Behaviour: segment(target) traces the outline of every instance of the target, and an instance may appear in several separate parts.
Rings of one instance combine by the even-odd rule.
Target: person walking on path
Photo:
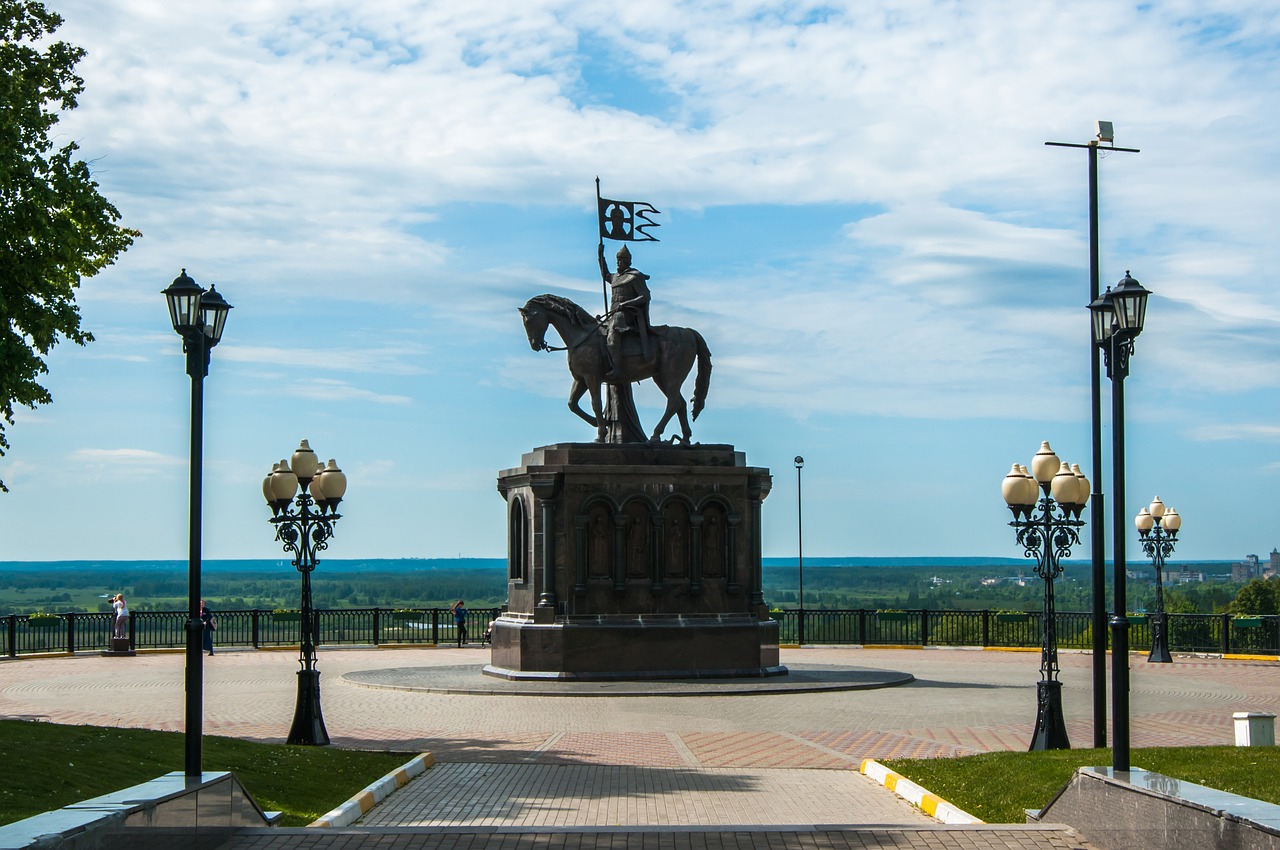
[[[459,599],[450,609],[454,615],[457,637],[457,644],[460,649],[467,638],[466,616],[467,612],[463,600]]]
[[[123,594],[119,593],[112,599],[112,607],[115,614],[113,626],[113,638],[127,638],[128,634],[128,628],[129,612]]]
[[[214,653],[213,644],[213,635],[217,627],[215,618],[204,600],[201,599],[199,617],[203,626],[203,648],[211,657]]]

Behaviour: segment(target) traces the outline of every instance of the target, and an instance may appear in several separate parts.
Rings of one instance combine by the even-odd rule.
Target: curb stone
[[[980,824],[984,822],[942,799],[872,759],[863,759],[860,772],[881,784],[932,817],[946,824]]]
[[[353,824],[366,814],[376,805],[388,797],[392,792],[406,784],[410,779],[420,775],[435,764],[433,753],[426,752],[419,755],[401,767],[368,786],[341,805],[323,815],[307,827],[344,827]]]

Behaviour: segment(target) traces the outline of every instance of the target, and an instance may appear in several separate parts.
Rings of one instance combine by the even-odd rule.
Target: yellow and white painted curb
[[[983,822],[877,762],[871,759],[863,759],[860,772],[883,785],[927,814],[946,824],[979,824]]]
[[[401,767],[365,788],[343,804],[327,813],[308,825],[310,827],[346,827],[357,821],[394,791],[403,786],[411,779],[422,774],[434,764],[434,755],[428,752],[419,755]]]

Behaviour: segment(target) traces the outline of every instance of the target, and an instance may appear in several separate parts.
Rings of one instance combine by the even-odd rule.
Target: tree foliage
[[[85,50],[50,38],[63,21],[35,0],[0,0],[0,219],[0,415],[0,457],[9,449],[4,427],[12,422],[14,404],[30,407],[51,402],[51,396],[37,379],[48,370],[43,358],[62,337],[83,346],[94,337],[82,328],[74,294],[80,283],[114,261],[140,234],[119,224],[120,214],[100,193],[87,164],[76,157],[75,142],[56,147],[50,137],[61,113],[75,108],[84,84],[74,69]]]
[[[1255,578],[1242,587],[1229,607],[1230,613],[1237,614],[1266,615],[1280,614],[1280,579],[1276,578],[1263,579]]]

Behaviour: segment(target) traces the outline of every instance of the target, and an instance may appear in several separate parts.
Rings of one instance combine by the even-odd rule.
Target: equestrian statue
[[[631,442],[645,439],[636,419],[631,428],[619,428],[620,420],[634,417],[630,385],[650,377],[666,397],[666,409],[647,442],[661,443],[663,431],[673,416],[678,416],[682,433],[670,440],[690,444],[691,430],[687,406],[681,394],[683,383],[697,362],[692,415],[694,421],[704,407],[712,368],[709,349],[700,333],[691,328],[649,325],[649,277],[631,266],[630,250],[624,245],[617,254],[617,273],[609,272],[601,243],[599,261],[603,281],[611,288],[610,308],[604,317],[594,317],[570,299],[550,294],[535,296],[520,311],[532,350],[566,350],[573,383],[567,404],[572,412],[597,429],[596,442]],[[608,385],[617,403],[611,405],[613,416],[607,416],[602,401],[601,384]],[[552,348],[544,339],[548,325],[554,328],[563,342],[563,348]],[[581,409],[580,399],[589,392],[592,414]]]

